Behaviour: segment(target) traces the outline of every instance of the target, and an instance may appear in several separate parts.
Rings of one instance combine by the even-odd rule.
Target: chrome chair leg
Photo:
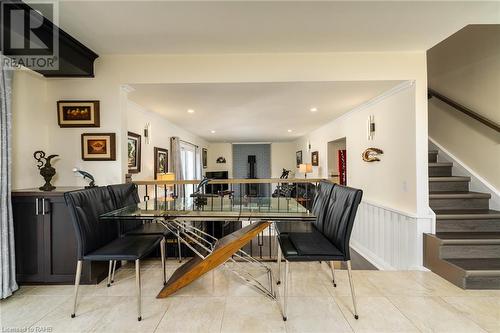
[[[113,260],[113,265],[111,277],[111,284],[114,283],[115,272],[116,270],[116,265],[117,261],[115,260]]]
[[[74,298],[73,313],[71,314],[71,318],[74,318],[76,314],[77,299],[78,293],[78,288],[79,288],[81,273],[83,260],[78,260],[77,265],[75,279]]]
[[[142,304],[141,295],[141,287],[140,268],[140,261],[138,258],[135,262],[136,278],[136,286],[138,313],[138,321],[140,321],[142,320],[141,311],[141,302]]]
[[[277,246],[277,252],[278,250],[277,257],[278,271],[277,280],[276,284],[279,285],[281,282],[281,267],[282,255],[281,250],[279,244]]]
[[[109,260],[108,279],[107,277],[107,287],[110,287],[111,283],[112,268],[113,264],[113,260]]]
[[[178,250],[179,263],[183,262],[182,261],[182,258],[181,247],[180,234],[178,230],[177,234],[177,238]]]
[[[162,238],[160,245],[161,258],[163,274],[163,284],[166,285],[166,266],[165,249],[165,245],[166,241],[165,238],[166,237]]]
[[[354,310],[354,318],[357,319],[358,319],[357,306],[355,292],[354,285],[352,277],[351,268],[351,261],[349,260],[345,263],[347,263],[348,273],[349,280],[351,291],[352,298]]]
[[[288,292],[288,288],[289,280],[288,282],[289,276],[289,261],[285,259],[285,265],[284,280],[284,284],[283,289],[284,287],[283,295],[284,293],[283,300],[284,300],[283,305],[283,320],[286,321],[287,319],[287,306]]]
[[[334,262],[332,261],[330,261],[329,264],[331,270],[332,276],[332,278],[333,286],[336,287],[335,276],[335,269]]]

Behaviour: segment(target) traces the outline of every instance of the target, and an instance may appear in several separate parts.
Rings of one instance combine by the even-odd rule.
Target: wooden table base
[[[270,225],[272,223],[265,221],[261,221],[249,225],[230,234],[218,240],[212,252],[204,260],[200,257],[196,256],[181,266],[177,269],[157,296],[157,298],[164,298],[174,293],[178,290],[186,286],[206,273],[226,262],[234,254]]]

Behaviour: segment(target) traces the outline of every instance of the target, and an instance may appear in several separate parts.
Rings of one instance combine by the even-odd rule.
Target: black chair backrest
[[[117,238],[118,236],[116,225],[110,221],[100,221],[98,216],[113,210],[114,206],[109,192],[106,187],[97,187],[93,188],[64,193],[64,196],[69,209],[72,221],[75,229],[78,246],[78,258],[81,259],[85,255],[101,247]]]
[[[126,206],[139,203],[140,201],[138,194],[137,184],[132,183],[123,184],[109,185],[107,186],[110,193],[116,209],[122,208]]]
[[[332,191],[326,209],[326,214],[323,227],[323,233],[344,255],[346,260],[350,260],[349,242],[358,206],[362,198],[362,190],[339,185],[336,185]]]
[[[311,211],[312,214],[316,216],[316,220],[314,222],[315,227],[322,232],[325,217],[326,207],[332,191],[335,185],[334,183],[327,181],[321,180],[318,186]]]
[[[114,205],[115,209],[122,208],[131,205],[136,204],[140,202],[137,185],[133,183],[128,183],[124,184],[109,185],[107,186],[112,198]],[[120,221],[119,226],[120,234],[133,230],[143,223],[139,220],[137,221]]]

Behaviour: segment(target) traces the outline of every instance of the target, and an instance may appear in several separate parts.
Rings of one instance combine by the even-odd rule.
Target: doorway
[[[328,157],[328,174],[330,178],[338,177],[340,185],[347,185],[347,164],[346,137],[334,141],[328,142],[328,149],[327,153]]]

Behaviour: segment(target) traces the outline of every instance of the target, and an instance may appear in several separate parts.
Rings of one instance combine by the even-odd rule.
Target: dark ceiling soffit
[[[76,39],[58,27],[45,17],[42,25],[39,29],[47,34],[51,33],[53,27],[58,30],[59,38],[59,69],[54,71],[40,70],[33,70],[47,77],[94,77],[94,62],[99,56],[94,52]],[[20,9],[31,8],[25,3],[20,1],[21,2],[11,3]]]

